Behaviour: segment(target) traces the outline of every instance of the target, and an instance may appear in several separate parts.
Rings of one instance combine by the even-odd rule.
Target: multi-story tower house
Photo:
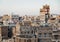
[[[40,18],[41,24],[45,23],[45,26],[49,18],[49,13],[50,9],[49,5],[44,5],[42,9],[40,9]]]
[[[8,24],[10,20],[10,16],[9,15],[5,15],[3,16],[2,17],[3,23],[4,25],[8,25]]]
[[[60,22],[59,23],[60,19],[60,16],[56,16],[57,20],[56,19],[57,23],[56,24],[51,27],[53,27],[52,32],[53,30],[52,35],[52,41],[55,42],[60,42],[60,24],[59,26]]]
[[[40,16],[37,16],[35,20],[36,24],[40,25]]]
[[[38,42],[52,42],[51,38],[52,40],[52,26],[50,25],[46,26],[48,27],[44,26],[38,26],[38,28],[37,32]]]
[[[37,42],[37,38],[35,38],[35,32],[33,32],[35,27],[32,27],[32,25],[31,25],[31,21],[27,19],[24,19],[23,22],[21,24],[19,22],[16,24],[16,28],[14,27],[14,31],[13,32],[15,31],[16,35],[14,39],[15,39],[15,42]],[[16,30],[15,30],[16,29]]]
[[[16,24],[19,20],[19,15],[11,15],[11,20],[15,22]]]
[[[8,15],[4,15],[2,16],[3,18],[2,17],[3,21],[7,21],[10,20],[10,16]]]

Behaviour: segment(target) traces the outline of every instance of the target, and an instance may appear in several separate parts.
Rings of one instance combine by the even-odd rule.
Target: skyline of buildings
[[[2,16],[0,16],[0,42],[60,42],[60,15],[56,15],[50,14],[50,6],[46,4],[47,5],[43,5],[41,9],[40,7],[40,12],[39,16],[32,16],[24,15],[26,16],[13,15],[14,14],[10,15],[6,14]]]

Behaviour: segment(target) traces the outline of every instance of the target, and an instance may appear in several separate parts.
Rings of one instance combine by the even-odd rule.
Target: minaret
[[[47,5],[42,6],[44,7],[40,9],[40,20],[42,24],[45,23],[46,24],[49,18],[49,13],[50,9],[49,5],[45,4]]]

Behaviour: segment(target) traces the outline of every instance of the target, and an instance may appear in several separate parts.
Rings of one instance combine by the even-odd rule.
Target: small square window
[[[44,33],[44,37],[48,36],[47,35],[47,33]]]
[[[39,33],[39,37],[42,37],[42,33]]]

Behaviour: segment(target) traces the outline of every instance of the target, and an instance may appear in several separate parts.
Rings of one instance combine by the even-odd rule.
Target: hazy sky
[[[50,13],[53,13],[60,14],[60,0],[0,0],[0,12],[1,16],[3,14],[11,14],[12,12],[16,14],[23,15],[39,15],[40,13],[39,12],[41,7],[46,4],[50,5],[51,8]]]

